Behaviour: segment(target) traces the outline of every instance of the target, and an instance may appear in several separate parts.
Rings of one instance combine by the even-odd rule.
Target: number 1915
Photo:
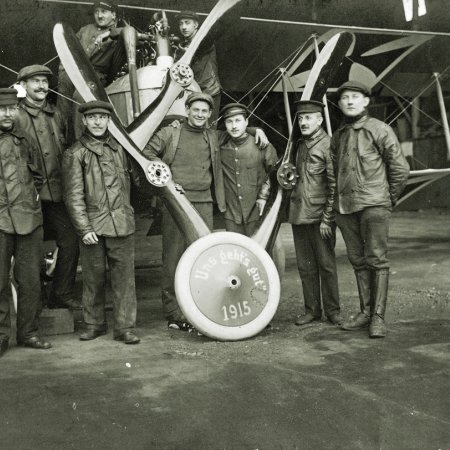
[[[224,317],[224,321],[227,321],[231,319],[235,319],[241,317],[247,316],[251,314],[251,309],[247,301],[243,301],[236,304],[236,305],[232,304],[227,306],[223,306],[222,309]]]

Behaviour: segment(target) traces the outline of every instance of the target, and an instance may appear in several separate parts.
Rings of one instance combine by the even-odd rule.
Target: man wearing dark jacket
[[[330,152],[330,138],[321,126],[323,119],[323,104],[317,101],[298,101],[297,105],[298,121],[302,137],[298,144],[296,160],[296,165],[299,178],[290,198],[289,221],[292,225],[298,268],[302,283],[305,308],[305,315],[297,317],[296,325],[302,325],[322,319],[321,297],[325,314],[330,322],[337,325],[341,323],[336,262],[334,249],[336,241],[334,215],[332,210],[336,184]]]
[[[360,312],[342,325],[343,330],[354,330],[369,327],[369,336],[373,338],[382,338],[387,334],[384,319],[387,300],[389,272],[389,263],[387,258],[389,223],[391,212],[406,184],[409,172],[409,167],[396,136],[391,127],[381,121],[369,116],[367,110],[370,100],[370,89],[359,81],[347,81],[338,90],[339,106],[344,115],[344,124],[332,135],[331,150],[335,165],[337,188],[334,204],[336,215],[336,222],[340,229],[346,244],[348,257],[355,271],[360,301]]]
[[[62,198],[62,175],[61,170],[62,156],[65,149],[65,122],[61,114],[54,106],[47,102],[49,79],[53,74],[48,67],[40,65],[25,66],[19,71],[18,80],[26,92],[26,98],[21,101],[16,119],[19,127],[29,134],[35,141],[40,162],[40,166],[44,177],[44,183],[40,193],[44,222],[44,233],[54,232],[55,236],[58,254],[48,306],[58,308],[81,309],[81,302],[73,296],[79,253],[78,239],[72,225]]]
[[[18,286],[17,317],[17,344],[37,349],[49,349],[51,344],[38,337],[38,318],[41,310],[40,265],[42,254],[42,214],[38,191],[42,185],[42,178],[37,168],[36,154],[27,135],[12,122],[18,110],[17,99],[17,91],[13,89],[0,89],[0,356],[8,349],[11,325],[10,320],[10,278],[11,258],[14,257],[14,276]]]
[[[262,149],[256,143],[256,138],[247,132],[249,112],[245,105],[237,103],[230,103],[221,110],[220,115],[225,123],[227,133],[220,142],[220,154],[223,168],[226,208],[224,216],[226,230],[243,234],[250,237],[257,230],[258,220],[263,213],[270,191],[270,181],[267,174],[277,161],[277,154],[275,149],[270,143]]]
[[[64,199],[74,226],[81,240],[81,258],[83,273],[83,297],[84,319],[87,330],[80,335],[80,340],[91,340],[106,333],[107,327],[105,312],[106,259],[110,270],[114,312],[114,339],[130,344],[137,344],[140,340],[134,332],[137,306],[136,300],[134,270],[134,233],[135,229],[134,212],[130,202],[130,168],[126,153],[122,147],[108,132],[108,125],[112,108],[110,103],[99,101],[93,101],[80,105],[79,109],[86,127],[85,133],[64,155],[63,165],[64,187]]]
[[[204,39],[198,48],[192,60],[191,65],[194,74],[194,78],[203,92],[210,95],[213,99],[213,106],[211,116],[208,122],[215,128],[219,113],[221,97],[221,85],[219,77],[215,43],[214,42],[219,32],[219,27],[215,26]],[[198,31],[200,24],[199,16],[195,12],[189,11],[181,11],[176,17],[183,40],[180,45],[181,49],[186,49]],[[177,58],[181,55],[176,55]]]

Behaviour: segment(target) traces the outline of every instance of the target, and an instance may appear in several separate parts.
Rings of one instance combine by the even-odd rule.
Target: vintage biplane
[[[307,6],[318,20],[319,12],[332,6],[333,1],[291,2],[271,2],[258,9],[259,17],[238,16],[238,25],[246,24],[241,34],[233,32],[225,52],[232,64],[222,64],[225,90],[230,98],[245,101],[251,108],[255,116],[269,127],[271,123],[268,112],[284,117],[286,123],[274,128],[285,150],[277,174],[278,186],[269,210],[256,234],[251,239],[232,233],[211,233],[192,206],[176,188],[170,176],[170,169],[161,162],[150,162],[141,155],[140,150],[157,128],[177,99],[182,99],[186,89],[192,88],[192,75],[189,64],[200,42],[219,18],[240,0],[220,0],[206,18],[194,40],[182,58],[175,63],[165,60],[164,67],[141,67],[134,76],[126,75],[104,90],[70,27],[57,22],[54,29],[54,43],[61,61],[84,100],[99,98],[114,103],[118,112],[113,119],[110,130],[142,168],[149,182],[163,192],[166,204],[191,244],[179,263],[176,279],[177,295],[185,315],[202,333],[215,338],[229,340],[241,339],[258,333],[269,323],[276,310],[280,294],[278,270],[267,252],[272,250],[280,222],[280,215],[289,190],[295,183],[295,171],[291,162],[296,135],[296,120],[291,117],[290,108],[293,98],[322,98],[329,91],[329,109],[333,108],[333,88],[349,77],[362,79],[381,95],[388,89],[393,102],[403,115],[411,105],[418,106],[403,90],[414,84],[415,75],[391,88],[387,80],[397,81],[399,73],[394,70],[407,62],[408,56],[415,55],[425,46],[428,57],[433,53],[432,41],[439,38],[444,49],[449,35],[444,31],[438,33],[349,26],[334,26],[309,22],[286,20],[300,15],[288,12]],[[445,137],[448,132],[441,81],[449,68],[448,58],[443,54],[431,65],[444,125]],[[448,175],[446,170],[435,169],[413,172],[414,178],[422,183],[429,183],[432,177]],[[157,5],[148,6],[137,0],[123,6],[131,17],[134,11],[155,11]],[[35,4],[46,10],[61,4],[80,6],[80,1],[36,0]],[[261,66],[267,63],[266,53],[271,55],[270,62],[274,67],[260,81]],[[395,115],[392,104],[377,106],[383,119],[389,114]],[[412,134],[417,124],[417,113],[413,112],[407,116]],[[311,31],[302,41],[295,37],[300,27]],[[136,115],[136,88],[141,102]],[[151,78],[151,83],[146,85],[139,96],[140,85]],[[135,61],[132,56],[128,66],[132,68]],[[251,2],[245,2],[245,7],[251,10]],[[362,9],[355,6],[354,13]],[[191,9],[201,9],[190,4]]]

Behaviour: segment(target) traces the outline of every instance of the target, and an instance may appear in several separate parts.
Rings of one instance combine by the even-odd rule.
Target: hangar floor
[[[53,349],[45,351],[18,348],[13,344],[0,361],[0,449],[90,449],[225,450],[354,449],[373,450],[450,449],[450,214],[439,211],[395,213],[392,220],[390,257],[392,272],[388,313],[389,333],[386,339],[368,340],[366,331],[345,333],[323,321],[300,328],[293,324],[294,316],[301,311],[301,292],[289,226],[283,224],[282,233],[287,255],[280,306],[271,327],[253,339],[239,342],[217,342],[195,334],[167,330],[159,306],[159,268],[136,270],[139,306],[138,331],[143,341],[138,346],[126,346],[113,340],[111,332],[91,342],[80,342],[75,334],[52,336]],[[343,315],[349,315],[357,306],[356,288],[340,234],[337,249]],[[159,240],[142,237],[137,256],[137,266],[159,259]],[[146,234],[143,225],[138,234]]]

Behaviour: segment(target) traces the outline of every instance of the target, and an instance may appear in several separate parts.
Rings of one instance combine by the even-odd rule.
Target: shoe
[[[92,340],[98,337],[106,334],[108,332],[104,329],[94,329],[90,328],[80,334],[79,339],[85,341]]]
[[[1,338],[0,341],[0,357],[8,350],[9,344],[9,339],[7,338]]]
[[[115,339],[113,340],[122,341],[126,344],[137,344],[140,342],[140,338],[133,332],[129,331],[127,331],[113,338]]]
[[[63,302],[58,302],[50,301],[47,306],[50,309],[68,309],[73,311],[76,310],[83,310],[81,301],[73,299],[70,299]]]
[[[295,322],[295,325],[300,326],[310,323],[314,321],[318,321],[321,320],[321,317],[316,317],[309,313],[306,313],[306,314],[298,316]]]
[[[33,336],[33,337],[26,339],[17,343],[20,345],[26,347],[37,349],[48,349],[52,347],[52,345],[48,342],[36,336]]]
[[[335,314],[330,314],[327,318],[330,323],[334,325],[341,325],[343,321],[342,317],[339,312]]]
[[[347,321],[342,323],[341,328],[343,330],[350,331],[362,329],[368,327],[370,323],[370,317],[369,317],[365,314],[361,312],[359,312],[355,317],[351,318]]]
[[[194,328],[189,322],[180,320],[169,319],[168,322],[168,328],[183,331],[190,331],[194,330]]]
[[[384,318],[377,315],[374,315],[372,318],[369,329],[369,337],[372,338],[383,338],[386,336],[387,332],[386,324],[385,323]]]

